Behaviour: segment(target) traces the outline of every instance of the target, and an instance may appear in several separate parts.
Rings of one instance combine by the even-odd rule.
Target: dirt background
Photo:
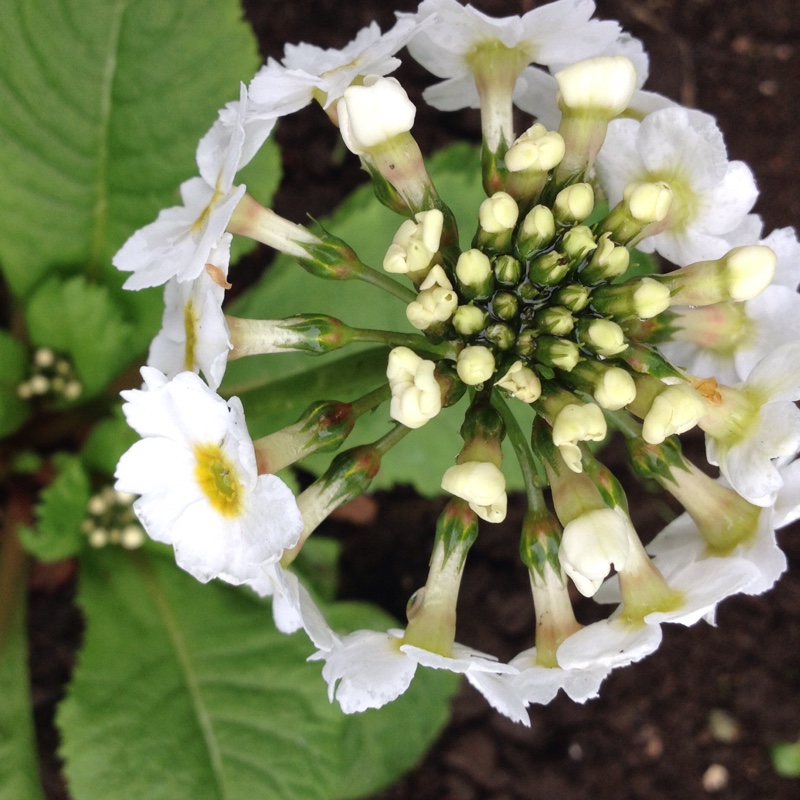
[[[777,777],[770,762],[769,746],[800,738],[800,531],[789,529],[779,535],[791,566],[774,590],[759,598],[731,598],[719,610],[718,626],[667,627],[660,651],[642,662],[611,674],[598,699],[581,706],[560,696],[547,707],[532,706],[530,730],[495,714],[466,684],[455,699],[452,722],[417,769],[374,800],[584,800],[590,798],[668,800],[716,797],[726,800],[796,800],[800,795],[800,781]],[[748,161],[762,191],[756,209],[764,218],[766,231],[800,220],[800,144],[795,117],[800,93],[800,17],[794,0],[598,0],[597,17],[615,19],[644,42],[652,60],[647,87],[717,115],[732,157]],[[400,617],[409,594],[424,582],[435,522],[442,502],[422,500],[403,487],[359,508],[362,516],[328,523],[325,532],[344,542],[342,596],[375,600]],[[471,555],[459,603],[459,639],[506,659],[532,644],[534,623],[527,578],[516,553],[523,506],[513,497],[507,521],[499,526],[485,525]],[[59,773],[52,715],[70,671],[80,636],[80,617],[71,602],[70,566],[61,573],[33,574],[30,618],[33,689],[46,792],[49,800],[67,799]],[[335,134],[311,107],[282,123],[277,135],[284,152],[286,177],[274,207],[296,221],[328,213],[347,191],[365,180],[353,157],[338,161]],[[323,0],[245,0],[246,12],[259,38],[263,56],[280,57],[285,42],[307,41],[325,47],[341,47],[374,18],[384,30],[392,24],[394,10],[414,10],[415,2]],[[429,113],[420,100],[415,133],[426,153],[456,138],[479,139],[478,112]],[[612,447],[604,459],[626,483],[638,530],[646,541],[661,528],[670,505],[630,480],[620,452]],[[398,74],[414,100],[431,79],[407,59]],[[476,0],[475,7],[496,16],[525,12],[538,3]],[[578,617],[587,623],[598,615],[589,601],[578,604]],[[263,267],[265,253],[247,262],[246,274],[253,278]],[[362,545],[379,528],[382,548],[373,552]]]

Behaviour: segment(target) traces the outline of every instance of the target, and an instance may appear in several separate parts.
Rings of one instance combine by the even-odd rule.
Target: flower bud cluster
[[[83,387],[70,361],[64,357],[56,354],[49,348],[39,348],[33,353],[31,368],[31,373],[28,378],[17,386],[17,395],[23,399],[28,399],[46,397],[53,399],[72,401],[77,400],[82,393]]]

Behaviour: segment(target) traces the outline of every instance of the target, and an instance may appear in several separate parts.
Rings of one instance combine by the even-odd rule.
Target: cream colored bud
[[[622,353],[628,347],[623,330],[617,323],[607,319],[595,319],[586,327],[586,341],[600,356],[609,357]]]
[[[571,403],[562,408],[553,421],[552,432],[553,444],[557,446],[568,467],[574,472],[578,473],[583,471],[580,450],[577,444],[584,441],[600,441],[605,438],[607,431],[606,420],[600,407],[594,403],[582,404]]]
[[[387,367],[387,375],[392,395],[389,411],[391,418],[410,428],[415,429],[421,427],[440,412],[442,406],[441,391],[434,375],[435,363],[422,358],[406,347],[397,347],[390,352]]]
[[[463,285],[470,286],[481,286],[493,273],[490,260],[483,252],[477,249],[471,249],[461,253],[456,264],[456,275],[458,279]]]
[[[40,348],[35,351],[34,360],[35,365],[41,368],[48,368],[54,365],[55,359],[55,353],[49,348]]]
[[[467,385],[478,385],[483,383],[493,375],[495,367],[495,359],[492,351],[481,345],[466,346],[459,354],[456,367],[459,378]]]
[[[110,508],[108,503],[101,495],[93,495],[88,502],[87,508],[88,512],[94,516],[99,516],[105,513]]]
[[[43,375],[38,374],[31,377],[28,382],[31,394],[36,395],[43,395],[50,391],[51,385],[49,380]]]
[[[479,223],[481,228],[488,233],[499,233],[513,229],[516,224],[519,214],[519,209],[515,200],[508,193],[500,191],[483,201],[479,208]]]
[[[631,215],[637,221],[648,224],[662,221],[668,214],[673,198],[673,192],[669,184],[660,181],[652,183],[648,182],[634,182],[626,185],[623,191],[623,197],[627,204]]]
[[[631,536],[635,536],[630,519],[619,509],[603,508],[590,511],[569,522],[564,528],[559,549],[559,559],[564,570],[582,595],[590,597],[596,593],[612,566],[618,570],[624,569],[629,557]]]
[[[500,522],[506,517],[507,501],[505,476],[497,466],[491,462],[467,461],[463,463],[455,465],[446,470],[442,478],[441,487],[444,491],[461,498],[469,503],[471,509],[481,518],[491,522]]]
[[[555,220],[551,209],[543,205],[535,205],[523,220],[520,231],[520,238],[525,239],[531,239],[538,243],[536,246],[541,246],[551,241],[555,234]]]
[[[630,262],[630,253],[626,246],[617,245],[612,241],[610,232],[605,232],[598,240],[598,245],[591,259],[591,266],[602,272],[603,278],[608,279],[623,275],[628,269]]]
[[[536,373],[521,361],[515,361],[504,376],[495,384],[508,391],[511,396],[525,403],[532,403],[540,397],[542,389],[541,382]]]
[[[582,225],[576,225],[569,229],[564,235],[561,241],[560,249],[573,260],[578,261],[583,259],[596,248],[597,243],[591,230],[588,226]]]
[[[594,208],[594,192],[592,186],[588,183],[575,183],[564,188],[556,196],[553,208],[555,218],[561,222],[570,223],[582,222],[590,216]]]
[[[119,536],[119,543],[126,549],[132,550],[141,547],[145,541],[145,536],[144,531],[140,525],[134,524],[130,524],[123,528]]]
[[[577,345],[573,342],[567,339],[560,339],[553,343],[548,352],[549,362],[556,368],[569,372],[576,366],[581,359],[580,351]]]
[[[533,170],[539,172],[546,172],[558,165],[564,156],[565,150],[564,138],[558,132],[548,131],[541,123],[536,123],[518,138],[504,156],[505,164],[509,172],[519,172],[525,170]]]
[[[636,398],[636,388],[635,383],[631,375],[623,369],[618,367],[611,367],[604,371],[601,378],[594,387],[593,396],[600,407],[609,410],[618,410],[625,407]]]
[[[777,257],[773,250],[766,246],[760,245],[753,245],[734,248],[725,255],[724,261],[728,277],[728,288],[731,298],[736,301],[746,301],[759,295],[771,282],[774,276],[777,264]]]
[[[650,409],[643,420],[642,438],[650,444],[659,444],[672,434],[679,434],[692,429],[708,411],[707,403],[696,390],[684,384],[677,384],[669,386],[654,398]]]
[[[402,133],[408,132],[413,125],[416,111],[414,104],[410,101],[404,89],[396,79],[371,75],[365,78],[362,85],[352,85],[347,88],[337,104],[337,113],[341,135],[346,145],[353,153],[360,155]]]
[[[453,325],[456,331],[464,336],[471,336],[483,330],[485,326],[487,318],[487,314],[481,309],[471,304],[467,304],[458,306],[453,317]]]
[[[445,322],[452,317],[458,305],[458,297],[444,271],[441,266],[436,265],[431,270],[421,285],[417,298],[406,307],[406,315],[409,322],[415,327],[421,330],[425,330],[435,323]]]
[[[559,90],[559,106],[573,110],[590,110],[609,119],[622,113],[628,106],[636,88],[636,71],[631,60],[623,56],[602,56],[577,62],[554,74]]]
[[[437,209],[416,213],[415,221],[406,220],[397,231],[383,261],[383,269],[389,273],[402,274],[417,272],[428,268],[439,248],[443,224],[443,213]]]
[[[645,277],[640,280],[638,288],[633,292],[633,301],[635,313],[640,319],[649,319],[656,316],[666,310],[670,304],[671,292],[667,286],[651,278]]]

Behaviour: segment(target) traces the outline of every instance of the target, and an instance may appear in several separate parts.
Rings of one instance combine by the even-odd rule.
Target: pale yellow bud
[[[481,518],[491,522],[500,522],[506,517],[507,501],[505,476],[497,466],[491,462],[467,461],[449,468],[442,477],[441,488],[447,492],[461,498],[469,503],[471,509]]]
[[[466,346],[459,354],[456,367],[460,379],[467,385],[478,385],[483,383],[493,375],[495,367],[495,359],[492,351],[481,345]]]
[[[643,421],[642,438],[650,444],[659,444],[672,434],[679,434],[692,429],[709,410],[705,401],[697,391],[682,383],[669,386],[655,397],[649,410]]]
[[[600,407],[593,403],[581,404],[571,403],[562,408],[553,421],[552,432],[553,444],[557,446],[568,467],[574,472],[578,473],[583,471],[580,450],[577,443],[585,441],[601,441],[607,435],[607,427],[605,418]]]
[[[479,223],[481,228],[488,233],[499,233],[513,229],[516,224],[519,214],[519,209],[515,200],[508,193],[500,191],[494,194],[482,202],[479,208]]]
[[[662,221],[668,214],[673,198],[673,192],[669,184],[662,182],[634,182],[627,185],[623,191],[623,197],[627,204],[631,215],[634,219],[642,223],[652,223]]]
[[[555,218],[562,222],[569,223],[582,222],[590,216],[594,208],[594,192],[592,186],[587,183],[576,183],[563,188],[556,196],[553,208]]]
[[[421,358],[407,347],[397,347],[390,352],[387,367],[387,375],[392,395],[390,406],[390,417],[410,428],[419,428],[439,413],[442,405],[440,388],[434,376],[435,363]]]
[[[525,403],[532,403],[540,397],[542,389],[540,380],[534,371],[529,368],[521,361],[515,361],[504,376],[495,384],[508,391],[511,396]]]
[[[611,367],[605,371],[594,388],[593,397],[600,407],[609,410],[618,410],[625,407],[636,398],[636,387],[632,376],[626,371],[618,367]]]

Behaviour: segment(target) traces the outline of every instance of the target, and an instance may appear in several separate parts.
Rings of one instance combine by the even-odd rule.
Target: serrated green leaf
[[[0,717],[0,797],[16,800],[44,800],[40,785],[32,716],[25,628],[25,587],[21,574],[10,575],[8,562],[16,556],[9,553],[8,536],[4,548],[0,548],[4,562],[0,567],[0,578],[4,591],[0,601]]]
[[[127,423],[121,411],[121,405],[114,406],[112,416],[99,422],[94,428],[81,451],[81,456],[83,463],[87,470],[113,475],[118,461],[122,454],[139,439],[138,435]]]
[[[314,359],[298,354],[251,357],[230,363],[222,390],[242,397],[251,434],[259,437],[295,420],[310,401],[323,398],[351,400],[385,381],[386,348],[365,349],[362,364],[355,346]],[[288,258],[279,258],[257,286],[242,296],[229,313],[246,318],[282,318],[301,312],[330,314],[354,326],[414,333],[405,316],[405,305],[396,298],[359,281],[327,281],[314,278]],[[384,457],[380,472],[371,485],[377,490],[405,482],[424,495],[439,495],[441,475],[451,466],[463,443],[459,433],[467,399],[444,411],[418,432],[411,433]],[[478,151],[470,145],[456,144],[434,155],[427,164],[441,197],[451,206],[458,220],[462,247],[468,248],[476,226],[477,210],[485,196],[481,183]],[[364,262],[380,268],[383,256],[402,220],[377,202],[369,185],[357,189],[323,225],[353,246]],[[387,432],[391,424],[385,406],[359,422],[346,447],[373,441]],[[506,471],[509,489],[522,487],[521,474],[510,449],[506,449]],[[331,456],[319,455],[305,461],[303,465],[318,473],[325,470]],[[530,425],[530,410],[512,401],[515,412]]]
[[[162,557],[141,551],[131,555],[109,550],[89,552],[82,560],[79,600],[87,620],[86,644],[67,697],[57,714],[68,781],[75,800],[126,800],[134,796],[154,800],[241,800],[264,797],[276,800],[332,800],[353,795],[344,786],[362,759],[352,748],[352,742],[370,738],[366,729],[353,733],[353,727],[378,725],[361,715],[348,718],[328,702],[319,664],[304,661],[313,648],[303,634],[284,636],[273,630],[267,605],[248,592],[217,582],[203,586]],[[363,764],[362,787],[384,785],[420,756],[441,719],[454,682],[449,678],[432,685],[404,711],[398,700],[389,728],[396,734],[383,740],[379,761],[386,769]],[[340,608],[336,623],[354,620],[379,628],[388,625],[385,615],[359,607],[356,612]]]
[[[42,284],[28,303],[25,310],[30,337],[33,343],[40,347],[49,347],[70,357],[83,387],[82,398],[91,397],[101,391],[130,361],[132,356],[131,341],[134,327],[125,321],[119,304],[111,295],[107,287],[89,283],[80,275],[63,281],[54,276]]]
[[[0,19],[0,169],[4,179],[0,202],[0,261],[14,293],[24,296],[52,268],[98,276],[110,271],[111,256],[135,229],[152,220],[161,208],[173,204],[179,183],[196,173],[194,150],[223,103],[237,97],[239,80],[249,80],[258,62],[255,40],[234,0],[181,0],[167,3],[156,0],[23,0],[5,4]]]
[[[36,509],[36,528],[24,527],[20,529],[20,541],[26,550],[41,561],[56,561],[73,556],[80,551],[85,538],[80,529],[80,525],[85,516],[90,495],[89,479],[78,457],[62,453],[56,455],[53,460],[57,473],[55,478],[41,493]]]

